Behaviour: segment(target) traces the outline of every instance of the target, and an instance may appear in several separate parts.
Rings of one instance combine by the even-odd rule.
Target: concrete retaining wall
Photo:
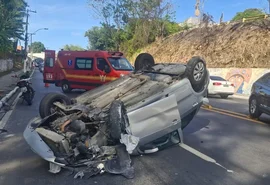
[[[270,68],[209,68],[210,75],[213,75],[220,76],[231,82],[235,85],[235,93],[249,95],[250,93],[251,88],[254,82],[259,78],[266,73],[270,72]]]
[[[12,69],[14,65],[14,63],[12,59],[0,59],[0,72],[2,72],[7,71]]]

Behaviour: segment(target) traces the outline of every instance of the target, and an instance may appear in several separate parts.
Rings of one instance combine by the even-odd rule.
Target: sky
[[[34,10],[38,13],[31,13],[29,19],[29,33],[32,33],[41,28],[48,28],[48,30],[39,30],[33,37],[33,42],[38,41],[42,42],[47,49],[60,50],[66,44],[72,44],[87,48],[88,44],[88,40],[84,35],[87,30],[94,26],[99,26],[101,20],[93,13],[88,5],[88,0],[26,0],[31,10]],[[212,15],[216,21],[218,21],[223,11],[224,15],[224,21],[228,21],[238,12],[243,11],[248,8],[257,8],[267,10],[268,8],[267,0],[205,0],[204,7],[204,11]],[[184,21],[188,18],[194,16],[194,8],[196,0],[171,0],[175,11],[175,21],[180,23]]]

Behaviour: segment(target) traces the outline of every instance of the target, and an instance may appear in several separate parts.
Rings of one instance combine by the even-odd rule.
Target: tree
[[[263,11],[259,9],[247,9],[243,12],[238,12],[232,19],[232,21],[236,21],[241,20],[244,18],[253,17],[264,15]]]
[[[67,45],[64,45],[63,49],[67,51],[84,51],[85,49],[80,46],[76,45],[69,44],[71,45],[65,44]]]
[[[121,0],[89,0],[89,4],[93,12],[96,12],[97,17],[101,19],[101,27],[96,27],[91,29],[86,32],[85,36],[88,37],[90,48],[94,49],[111,50],[119,50],[124,51],[127,55],[131,55],[139,49],[155,41],[159,37],[167,36],[180,30],[180,26],[173,21],[174,13],[172,10],[171,0]]]
[[[44,51],[46,49],[43,43],[39,42],[33,42],[31,46],[30,47],[30,51],[32,51],[34,53],[40,53]]]
[[[84,36],[88,38],[90,49],[93,50],[111,50],[109,51],[115,50],[116,46],[116,42],[115,39],[117,30],[113,27],[115,26],[111,26],[108,28],[106,28],[104,24],[102,27],[94,27],[86,32]]]
[[[15,41],[18,39],[24,40],[22,36],[24,32],[24,28],[23,27],[24,23],[23,19],[26,11],[27,3],[23,0],[0,0],[0,51],[0,55],[6,52],[10,52],[13,50],[12,43],[15,39]]]

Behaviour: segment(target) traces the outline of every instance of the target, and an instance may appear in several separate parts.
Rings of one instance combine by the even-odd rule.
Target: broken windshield
[[[118,70],[127,71],[133,71],[133,67],[132,66],[126,58],[115,58],[109,57],[108,59],[114,69]]]

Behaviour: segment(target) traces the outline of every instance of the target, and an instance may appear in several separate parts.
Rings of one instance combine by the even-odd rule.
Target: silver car
[[[39,112],[41,117],[29,123],[24,132],[24,138],[34,152],[50,163],[50,170],[53,174],[59,172],[61,168],[76,168],[80,166],[86,166],[83,170],[77,171],[75,176],[78,177],[87,171],[94,175],[105,172],[117,174],[121,174],[128,178],[133,178],[134,173],[129,154],[144,154],[156,152],[181,141],[181,131],[188,125],[199,110],[205,98],[209,81],[209,74],[204,60],[199,57],[194,57],[189,60],[187,64],[175,64],[169,63],[155,64],[153,57],[147,53],[143,53],[138,56],[135,62],[135,71],[129,75],[124,76],[114,81],[87,92],[74,99],[69,99],[66,95],[55,93],[48,94],[41,100]]]

